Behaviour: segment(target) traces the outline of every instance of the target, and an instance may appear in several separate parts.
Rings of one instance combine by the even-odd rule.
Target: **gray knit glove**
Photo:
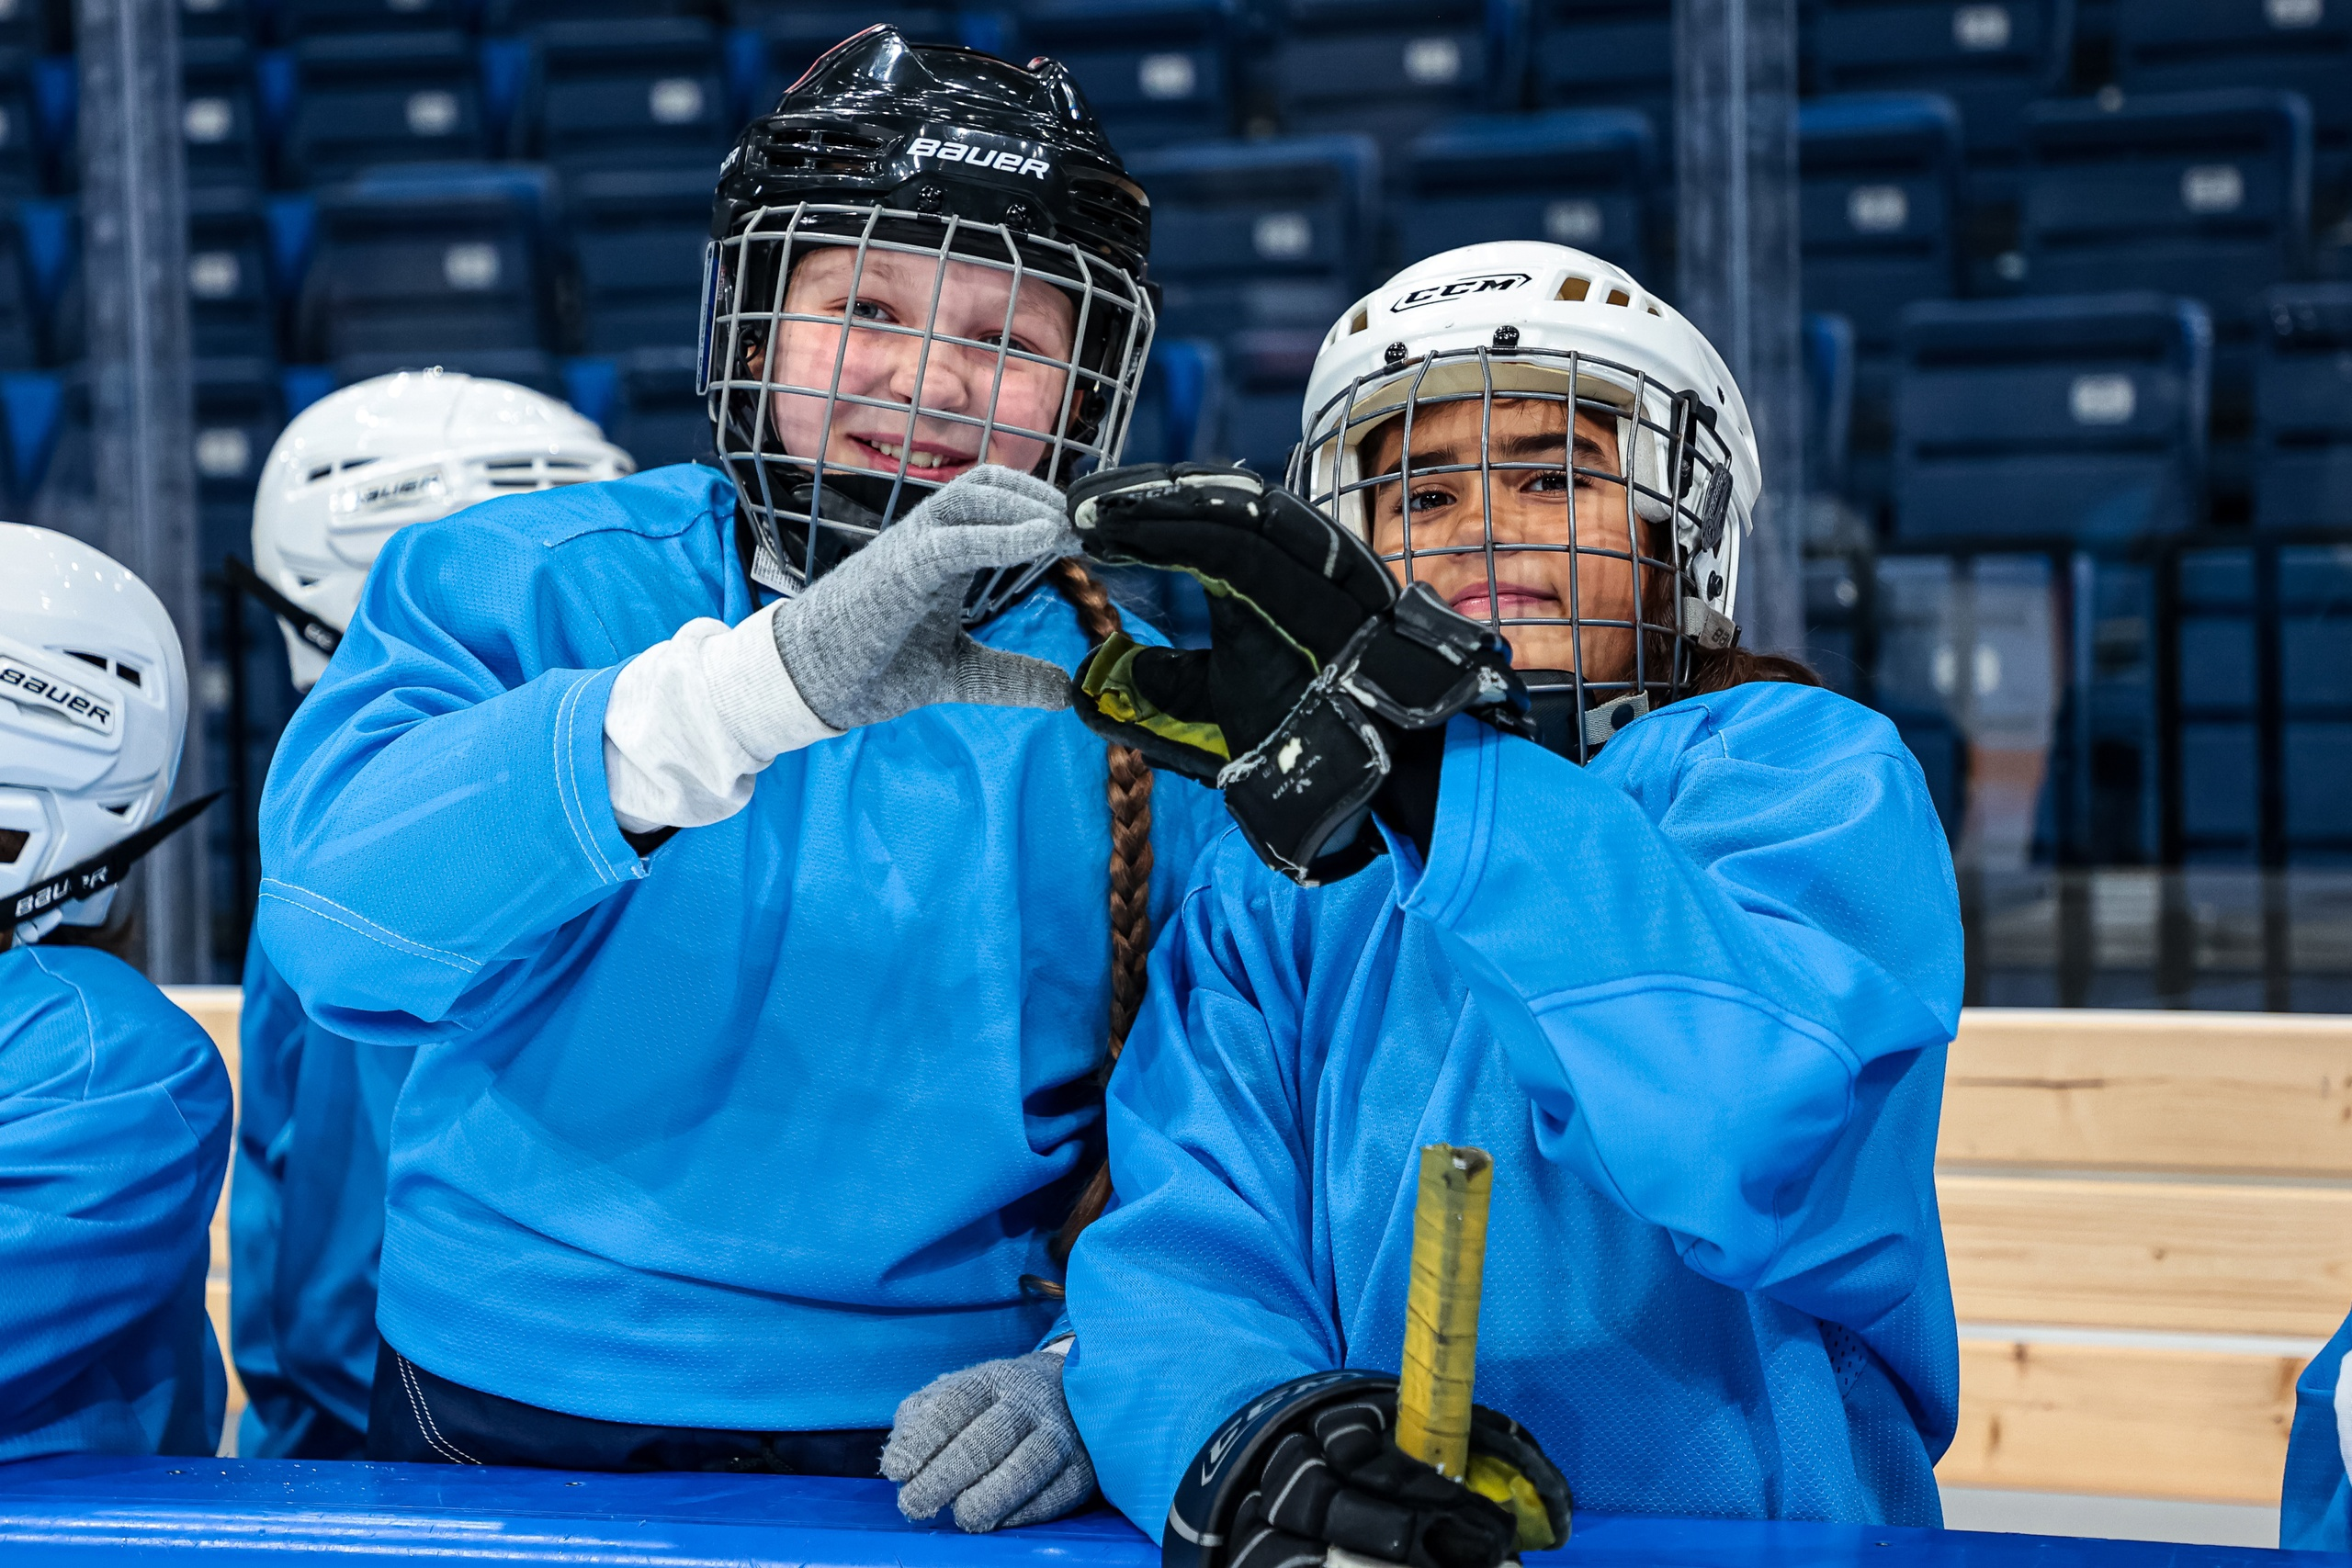
[[[880,1462],[884,1476],[899,1483],[899,1506],[910,1520],[928,1519],[951,1502],[956,1524],[971,1533],[1054,1519],[1083,1505],[1096,1489],[1093,1467],[1064,1400],[1062,1354],[1042,1351],[983,1363],[940,1378],[900,1403]]]
[[[953,480],[779,608],[772,622],[776,648],[797,690],[812,713],[837,730],[878,723],[930,704],[960,703],[1057,709],[1067,706],[1068,672],[1050,662],[979,645],[961,626],[961,604],[976,572],[1078,552],[1061,492],[1043,480],[1000,467],[983,465]]]

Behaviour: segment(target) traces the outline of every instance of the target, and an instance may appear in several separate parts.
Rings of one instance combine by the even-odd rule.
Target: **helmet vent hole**
[[[126,816],[131,808],[132,802],[127,802],[118,805],[103,805],[102,809],[112,815],[119,817]]]
[[[108,660],[103,655],[84,651],[68,649],[68,656],[95,667],[102,671],[107,670]]]
[[[1369,309],[1359,309],[1352,317],[1349,329],[1349,334],[1353,335],[1367,331],[1369,326]]]
[[[115,667],[115,671],[119,679],[133,686],[139,686],[142,684],[141,671],[136,667],[127,663],[118,662]]]
[[[1630,296],[1623,289],[1611,289],[1604,303],[1613,306],[1630,306],[1631,302]]]
[[[1589,297],[1591,281],[1581,276],[1571,276],[1565,278],[1555,295],[1557,300],[1572,302],[1582,302]]]
[[[20,857],[30,839],[28,830],[7,829],[0,829],[0,864],[12,864]]]

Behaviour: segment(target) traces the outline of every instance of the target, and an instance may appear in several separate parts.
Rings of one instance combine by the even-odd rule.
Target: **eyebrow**
[[[1529,433],[1489,443],[1489,460],[1520,461],[1548,457],[1561,449],[1561,436],[1549,433]],[[1456,447],[1450,445],[1416,454],[1415,471],[1442,468],[1465,467]],[[1571,452],[1572,460],[1588,457],[1592,460],[1580,466],[1600,468],[1607,456],[1595,438],[1579,428],[1576,433]],[[1397,457],[1371,478],[1375,481],[1398,478],[1403,456],[1401,440]]]

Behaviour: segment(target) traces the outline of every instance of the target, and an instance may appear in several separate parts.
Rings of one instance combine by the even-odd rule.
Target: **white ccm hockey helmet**
[[[102,552],[62,533],[0,522],[0,887],[18,941],[36,940],[62,923],[104,925],[113,904],[114,886],[76,901],[49,900],[19,916],[14,907],[27,892],[110,848],[159,818],[174,788],[187,718],[187,685],[180,638],[163,604],[139,578]]]
[[[331,631],[314,643],[280,615],[296,687],[306,692],[324,671],[333,640],[348,628],[368,571],[389,536],[402,525],[436,519],[495,496],[628,475],[636,466],[595,424],[561,401],[514,384],[435,369],[384,375],[338,390],[301,412],[275,442],[259,481],[253,529],[254,566],[263,581]]]
[[[1459,248],[1415,264],[1357,302],[1329,329],[1313,369],[1290,486],[1361,534],[1410,581],[1466,575],[1438,558],[1478,558],[1479,582],[1463,589],[1471,610],[1511,639],[1551,742],[1583,759],[1626,721],[1689,693],[1693,655],[1733,645],[1741,544],[1761,489],[1760,462],[1745,401],[1721,355],[1690,323],[1614,265],[1572,248],[1539,242],[1498,242]],[[1561,538],[1532,539],[1522,524],[1498,532],[1495,497],[1509,486],[1573,470],[1575,491],[1600,491],[1615,508],[1600,538],[1577,537],[1576,520],[1593,501],[1559,509]],[[1616,460],[1596,445],[1571,446],[1573,415],[1530,413],[1543,403],[1614,423]],[[1515,557],[1521,580],[1537,573],[1558,591],[1555,615],[1506,614],[1531,602],[1509,592]],[[1470,505],[1442,531],[1432,520],[1416,541],[1413,522],[1425,496]],[[1526,648],[1582,650],[1549,660],[1564,669],[1527,669]]]

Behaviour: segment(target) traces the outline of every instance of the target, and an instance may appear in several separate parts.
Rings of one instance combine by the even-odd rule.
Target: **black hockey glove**
[[[1117,637],[1094,650],[1073,682],[1072,704],[1090,727],[1168,769],[1220,787],[1246,836],[1267,864],[1308,886],[1352,874],[1378,852],[1367,818],[1374,808],[1426,851],[1433,824],[1443,723],[1465,709],[1518,731],[1525,728],[1528,701],[1499,637],[1418,588],[1400,596],[1387,570],[1364,543],[1297,497],[1240,467],[1140,465],[1093,475],[1070,489],[1069,513],[1087,554],[1106,563],[1187,572],[1207,592],[1212,646],[1201,651],[1148,648]]]
[[[1572,1498],[1566,1482],[1525,1429],[1494,1411],[1474,1406],[1470,1473],[1465,1485],[1404,1454],[1392,1442],[1396,1380],[1375,1374],[1325,1374],[1269,1392],[1213,1437],[1174,1502],[1162,1561],[1172,1568],[1322,1568],[1329,1547],[1408,1568],[1493,1568],[1526,1551],[1564,1545],[1571,1532]]]

